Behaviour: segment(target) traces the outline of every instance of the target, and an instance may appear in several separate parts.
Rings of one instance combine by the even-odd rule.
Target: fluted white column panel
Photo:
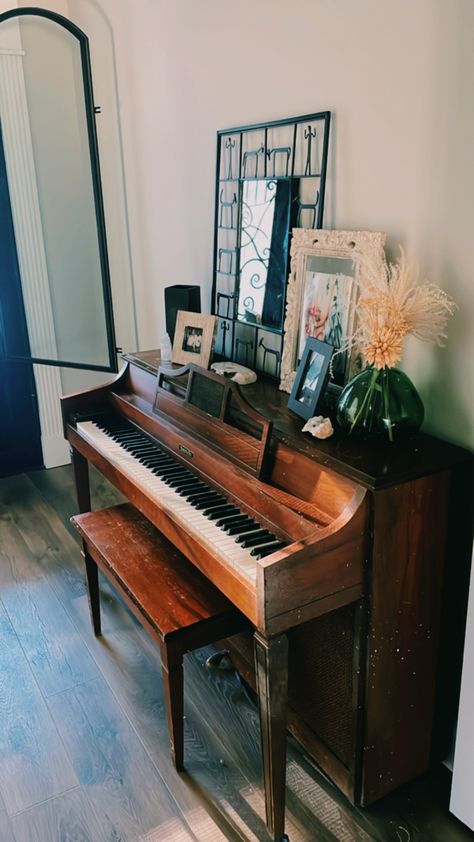
[[[31,352],[33,356],[55,359],[57,353],[46,258],[30,128],[21,51],[0,51],[0,107],[6,163],[16,243]],[[39,410],[44,464],[48,468],[69,461],[68,449],[63,437],[59,398],[61,394],[61,384],[59,368],[54,367],[34,365]]]

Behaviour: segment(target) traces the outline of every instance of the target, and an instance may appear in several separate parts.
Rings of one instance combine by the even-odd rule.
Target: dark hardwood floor
[[[91,630],[78,539],[68,518],[77,511],[71,470],[67,467],[0,480],[0,842],[220,842],[224,840],[266,841],[256,704],[234,673],[205,667],[206,650],[186,656],[185,671],[185,773],[179,776],[171,765],[158,652],[104,580],[102,584],[103,638],[96,640]],[[287,827],[291,842],[469,842],[474,836],[448,813],[450,775],[440,767],[364,811],[351,807],[340,793],[328,783],[292,740],[288,740]],[[116,491],[97,474],[93,474],[94,507],[109,505],[119,499]]]

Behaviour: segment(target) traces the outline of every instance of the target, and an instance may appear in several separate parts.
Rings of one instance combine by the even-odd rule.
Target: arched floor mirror
[[[60,392],[58,366],[103,371],[117,371],[115,338],[88,40],[84,32],[65,17],[43,9],[23,8],[0,14],[0,219],[4,233],[0,240],[0,378],[3,403],[7,408],[0,432],[5,443],[14,435],[19,415],[35,413],[28,400],[35,391],[31,365],[35,363],[37,393],[45,464],[49,437],[58,437],[59,409],[42,405]],[[25,401],[19,401],[18,381],[24,379]],[[4,445],[4,461],[9,446]],[[0,463],[0,473],[7,471]]]

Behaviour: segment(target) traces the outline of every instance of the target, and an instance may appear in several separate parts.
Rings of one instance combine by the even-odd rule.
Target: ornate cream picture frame
[[[344,345],[345,338],[352,332],[356,315],[356,303],[359,289],[363,283],[360,273],[361,264],[368,259],[375,270],[379,262],[381,270],[386,259],[384,249],[386,234],[381,232],[328,230],[295,228],[293,232],[291,248],[291,269],[288,284],[280,383],[280,389],[290,394],[306,338],[313,336],[338,348]],[[343,385],[357,370],[355,354],[336,355],[338,385]]]

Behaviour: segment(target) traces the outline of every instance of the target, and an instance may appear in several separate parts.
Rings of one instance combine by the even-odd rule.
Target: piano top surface
[[[275,384],[260,378],[256,383],[241,387],[241,392],[256,410],[272,420],[275,438],[318,462],[354,480],[371,489],[383,488],[455,466],[470,459],[471,455],[464,449],[427,434],[417,433],[391,444],[387,442],[374,440],[367,441],[343,435],[337,428],[332,438],[321,441],[301,432],[304,421],[287,409],[288,394],[279,390]],[[124,355],[124,359],[156,375],[160,361],[159,351],[153,350]]]

